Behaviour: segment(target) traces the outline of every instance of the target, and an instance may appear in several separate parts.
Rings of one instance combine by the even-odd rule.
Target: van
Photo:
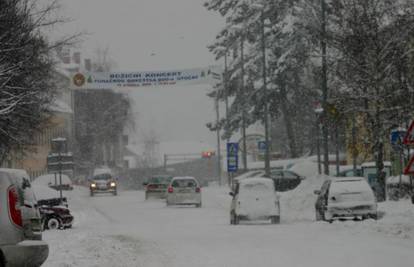
[[[37,202],[27,174],[24,170],[4,169],[0,169],[0,266],[12,267],[13,266],[39,266],[47,259],[49,251],[47,243],[42,240],[42,227],[40,214],[37,206]]]

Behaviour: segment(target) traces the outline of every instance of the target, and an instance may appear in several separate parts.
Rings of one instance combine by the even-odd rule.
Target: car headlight
[[[96,186],[95,182],[94,184],[93,182],[91,185],[92,188],[95,188]]]
[[[110,185],[111,187],[115,187],[116,185],[116,183],[115,182],[111,182]]]

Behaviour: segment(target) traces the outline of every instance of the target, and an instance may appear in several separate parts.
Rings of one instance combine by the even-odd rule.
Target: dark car
[[[40,200],[38,201],[39,209],[42,219],[43,229],[62,229],[71,228],[74,218],[71,214],[67,204],[66,198],[62,198],[63,202],[60,201],[60,199],[54,199]]]
[[[93,196],[97,193],[112,193],[113,195],[117,195],[117,181],[112,174],[108,173],[103,173],[95,175],[94,175],[90,181],[90,195]]]
[[[276,191],[281,192],[292,190],[298,186],[305,177],[301,176],[294,172],[289,170],[283,170],[273,169],[275,170],[271,170],[271,177],[273,180],[275,184]]]
[[[166,175],[155,175],[148,179],[149,180],[143,183],[145,187],[145,199],[154,198],[156,198],[165,199],[167,195],[167,188],[172,179],[172,176]]]

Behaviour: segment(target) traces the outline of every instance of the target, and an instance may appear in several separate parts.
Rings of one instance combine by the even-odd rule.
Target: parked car
[[[156,198],[165,199],[166,197],[167,188],[170,182],[171,182],[172,176],[166,175],[157,175],[153,176],[145,182],[143,184],[145,187],[145,198],[146,200],[150,198]]]
[[[174,205],[194,205],[199,208],[202,206],[201,189],[198,181],[193,177],[173,177],[168,187],[167,192],[166,202],[167,206]]]
[[[90,191],[90,196],[94,196],[94,194],[99,193],[112,193],[113,195],[117,195],[117,181],[111,173],[99,173],[101,174],[94,175],[90,181],[90,187],[89,185]]]
[[[270,220],[272,224],[280,223],[280,207],[279,198],[275,190],[274,182],[270,178],[255,177],[241,180],[236,186],[235,190],[229,193],[232,197],[230,212],[230,224],[238,224],[242,220]]]
[[[315,205],[316,217],[316,221],[323,220],[332,222],[333,219],[342,218],[357,218],[359,217],[363,219],[370,218],[377,219],[377,202],[373,191],[365,179],[361,177],[348,177],[344,178],[335,178],[326,180],[323,184],[320,190],[315,190],[314,193],[318,196]]]
[[[0,266],[40,266],[47,259],[49,251],[48,244],[42,240],[42,232],[41,219],[34,193],[31,188],[27,173],[23,170],[4,169],[0,169]]]
[[[269,178],[272,178],[275,184],[275,190],[279,192],[283,192],[295,189],[305,178],[292,171],[288,170],[271,169],[271,177]]]
[[[71,214],[68,205],[67,198],[65,197],[60,198],[59,192],[46,186],[40,185],[32,185],[34,191],[36,196],[39,209],[42,221],[43,229],[62,229],[71,228],[74,218]]]

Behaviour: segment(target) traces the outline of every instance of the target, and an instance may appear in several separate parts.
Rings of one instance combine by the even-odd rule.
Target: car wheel
[[[378,220],[378,214],[370,214],[369,216],[371,219]]]
[[[61,227],[61,223],[59,219],[54,217],[52,217],[48,219],[46,223],[47,229],[51,230],[55,230],[60,228]]]
[[[115,197],[117,195],[117,191],[114,191],[113,194]]]
[[[0,251],[0,267],[5,267],[5,259],[1,250]]]
[[[272,216],[271,219],[271,223],[274,224],[280,224],[280,216]]]
[[[90,196],[93,197],[94,195],[93,191],[90,191]]]
[[[325,213],[321,211],[318,209],[316,209],[316,221],[324,221],[326,220]]]
[[[201,208],[202,204],[200,203],[198,204],[196,204],[196,208]]]

